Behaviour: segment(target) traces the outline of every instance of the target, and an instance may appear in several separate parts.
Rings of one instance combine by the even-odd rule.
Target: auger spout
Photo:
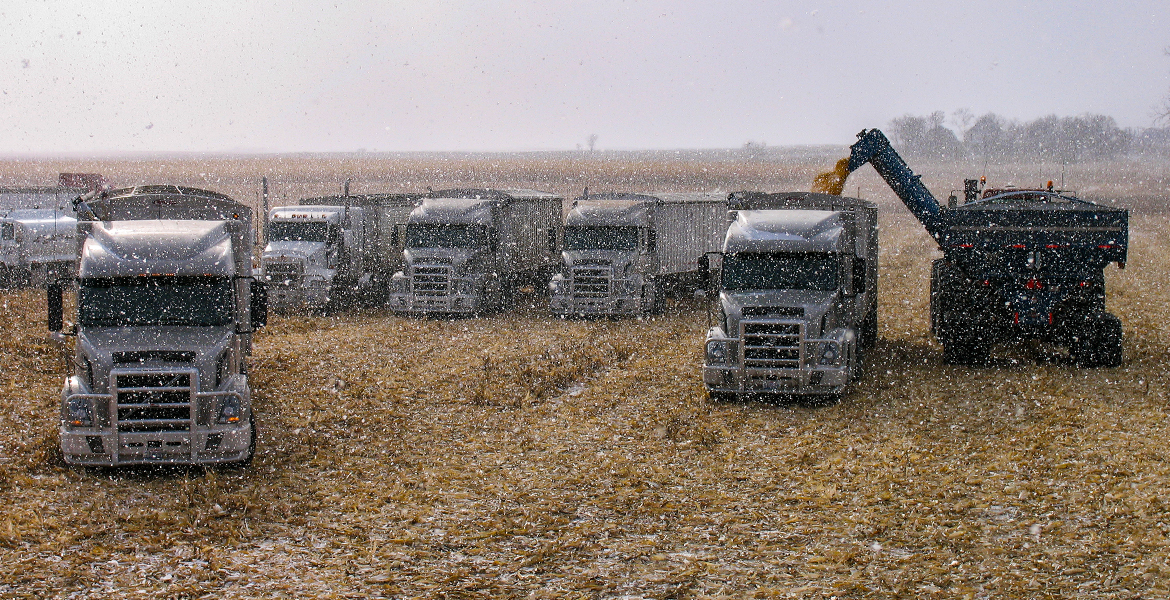
[[[938,240],[942,232],[939,216],[941,209],[940,205],[931,193],[920,181],[920,176],[914,173],[892,147],[885,135],[879,129],[861,130],[858,136],[858,141],[852,145],[848,166],[848,172],[853,172],[867,163],[872,164],[874,168],[916,218],[920,221],[931,236]]]

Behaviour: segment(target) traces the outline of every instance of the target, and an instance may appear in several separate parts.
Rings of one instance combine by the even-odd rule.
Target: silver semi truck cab
[[[403,266],[404,223],[422,194],[378,193],[301,199],[299,206],[276,207],[270,211],[266,228],[266,245],[262,257],[266,279],[270,286],[270,304],[275,309],[321,311],[360,303],[385,305],[391,276]]]
[[[247,365],[254,331],[266,321],[264,285],[253,278],[252,261],[253,228],[251,210],[221,194],[192,188],[156,184],[92,194],[79,200],[77,252],[77,324],[62,327],[62,286],[49,286],[49,327],[59,341],[75,335],[72,375],[67,377],[61,395],[60,445],[66,463],[83,465],[248,463],[253,455],[256,438]]]
[[[72,202],[79,194],[106,186],[105,178],[98,174],[60,173],[57,187],[0,187],[0,286],[43,286],[70,276],[75,269],[76,221]]]
[[[551,193],[527,190],[447,190],[428,193],[409,215],[405,228],[404,268],[392,277],[389,305],[395,312],[414,315],[429,314],[469,315],[497,311],[509,305],[515,292],[524,285],[543,290],[556,264],[560,248],[561,198]]]
[[[269,301],[273,310],[322,309],[344,288],[353,286],[361,273],[360,250],[364,245],[361,207],[317,205],[274,207],[269,213],[266,229],[266,244],[262,256],[263,269],[269,286]]]
[[[753,393],[832,396],[843,394],[860,374],[862,349],[872,346],[877,336],[877,276],[878,254],[876,205],[859,199],[803,192],[776,194],[741,192],[729,196],[731,222],[726,234],[719,273],[716,323],[707,334],[703,379],[712,396],[736,396]]]
[[[552,313],[563,316],[634,316],[661,310],[666,289],[700,285],[705,274],[706,254],[720,249],[726,229],[727,195],[714,193],[680,193],[656,194],[611,193],[586,194],[575,201],[566,217],[561,272],[550,281],[550,304]]]
[[[75,244],[76,220],[69,211],[52,208],[35,209],[17,209],[6,211],[0,210],[0,285],[20,287],[25,285],[42,286],[46,283],[67,276],[72,269],[75,256]]]

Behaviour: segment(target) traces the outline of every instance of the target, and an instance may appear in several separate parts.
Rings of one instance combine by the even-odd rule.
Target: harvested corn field
[[[1125,322],[1126,362],[1120,369],[1075,370],[1058,350],[1042,346],[1003,347],[989,368],[945,367],[928,325],[930,240],[897,202],[876,194],[881,205],[880,338],[856,392],[831,406],[709,402],[700,383],[701,344],[708,320],[702,300],[675,300],[663,316],[637,321],[568,321],[549,318],[539,297],[508,315],[455,321],[403,319],[376,310],[317,317],[275,317],[259,336],[252,366],[260,433],[256,461],[243,470],[89,470],[64,468],[57,453],[58,394],[65,362],[43,336],[44,293],[3,290],[0,316],[7,332],[0,364],[0,597],[539,597],[1138,598],[1170,595],[1167,584],[1168,392],[1167,222],[1160,212],[1134,216],[1128,269],[1109,268],[1109,308]]]

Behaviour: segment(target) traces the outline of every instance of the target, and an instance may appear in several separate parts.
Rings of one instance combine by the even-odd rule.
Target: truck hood
[[[233,325],[211,327],[177,326],[153,327],[85,327],[78,334],[78,344],[92,365],[96,391],[108,390],[108,374],[112,368],[158,367],[198,368],[201,381],[214,383],[217,359],[233,340]],[[209,389],[209,384],[201,383],[201,389]]]
[[[468,265],[478,260],[482,257],[486,257],[488,253],[486,248],[473,249],[459,248],[405,248],[404,257],[409,264],[450,264],[456,273],[466,273]]]
[[[562,260],[566,269],[579,265],[583,266],[596,265],[612,266],[615,273],[622,273],[636,258],[636,252],[617,250],[567,250],[562,252]]]
[[[99,352],[107,353],[121,351],[139,351],[162,348],[175,351],[193,351],[197,353],[196,361],[200,360],[198,355],[209,354],[214,357],[226,346],[233,334],[233,325],[207,327],[187,326],[111,327],[85,327],[79,333],[79,339],[83,345]]]
[[[289,259],[298,259],[304,261],[317,258],[323,258],[326,250],[326,244],[322,242],[296,241],[274,241],[268,243],[263,252],[262,257],[263,261]]]
[[[720,299],[727,318],[728,334],[734,334],[746,308],[752,314],[749,318],[774,316],[788,318],[804,318],[810,335],[821,335],[820,326],[822,320],[836,303],[838,291],[784,290],[761,290],[763,291],[721,292]],[[765,309],[770,308],[791,310],[769,313]],[[790,309],[799,309],[803,317],[795,311]]]

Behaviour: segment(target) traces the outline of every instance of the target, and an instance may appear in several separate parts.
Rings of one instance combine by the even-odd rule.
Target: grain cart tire
[[[986,366],[990,359],[990,348],[985,342],[969,335],[958,334],[953,337],[941,338],[940,340],[943,346],[943,362],[948,365],[965,366]]]
[[[1123,352],[1123,337],[1122,324],[1116,316],[1103,312],[1092,315],[1086,319],[1081,332],[1074,340],[1071,346],[1071,353],[1077,366],[1084,368],[1114,368],[1121,365]]]

